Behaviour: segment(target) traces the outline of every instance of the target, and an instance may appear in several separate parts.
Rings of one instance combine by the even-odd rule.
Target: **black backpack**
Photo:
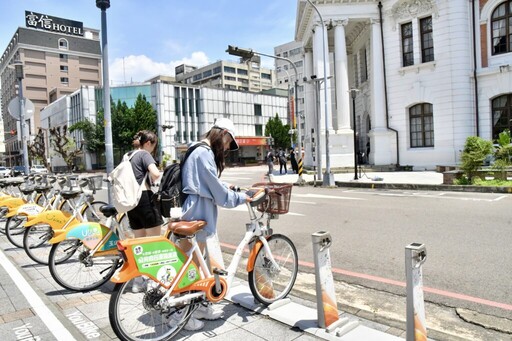
[[[153,196],[153,200],[157,208],[159,209],[162,216],[169,218],[171,208],[180,207],[187,198],[188,194],[182,192],[182,188],[181,169],[189,156],[197,147],[204,146],[208,146],[203,141],[190,147],[182,159],[180,163],[175,163],[168,166],[164,170],[158,191]]]

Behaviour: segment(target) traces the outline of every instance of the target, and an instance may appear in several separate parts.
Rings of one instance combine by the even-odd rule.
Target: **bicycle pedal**
[[[213,274],[216,274],[220,276],[227,276],[228,274],[228,273],[226,270],[222,269],[214,268],[213,270]]]

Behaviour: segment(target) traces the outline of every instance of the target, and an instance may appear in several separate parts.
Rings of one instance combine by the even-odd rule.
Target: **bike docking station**
[[[426,248],[424,244],[416,243],[410,243],[405,249],[406,283],[407,298],[406,299],[406,341],[427,341],[427,336],[425,312],[423,288],[422,266],[426,260]]]

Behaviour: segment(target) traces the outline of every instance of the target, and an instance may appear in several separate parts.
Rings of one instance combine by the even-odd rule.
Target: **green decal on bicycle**
[[[67,238],[76,238],[81,240],[87,248],[93,249],[110,230],[106,227],[98,223],[87,222],[76,225],[67,233]],[[116,243],[119,238],[114,234],[112,234],[108,241],[98,250],[102,251],[116,248]]]
[[[177,251],[176,246],[170,242],[163,241],[159,242],[154,242],[145,244],[141,244],[132,246],[133,252],[138,269],[140,273],[151,275],[160,281],[163,285],[168,286],[174,279],[179,272],[186,260],[186,256],[182,253]],[[195,282],[200,279],[197,269],[194,265],[190,264],[182,279],[177,287],[182,288],[187,286]]]

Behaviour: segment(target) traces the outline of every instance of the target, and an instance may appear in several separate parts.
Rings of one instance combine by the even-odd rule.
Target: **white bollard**
[[[425,312],[423,291],[422,266],[426,259],[426,248],[424,244],[416,243],[412,243],[405,248],[405,254],[407,302],[406,323],[406,341],[427,341],[427,336]]]

